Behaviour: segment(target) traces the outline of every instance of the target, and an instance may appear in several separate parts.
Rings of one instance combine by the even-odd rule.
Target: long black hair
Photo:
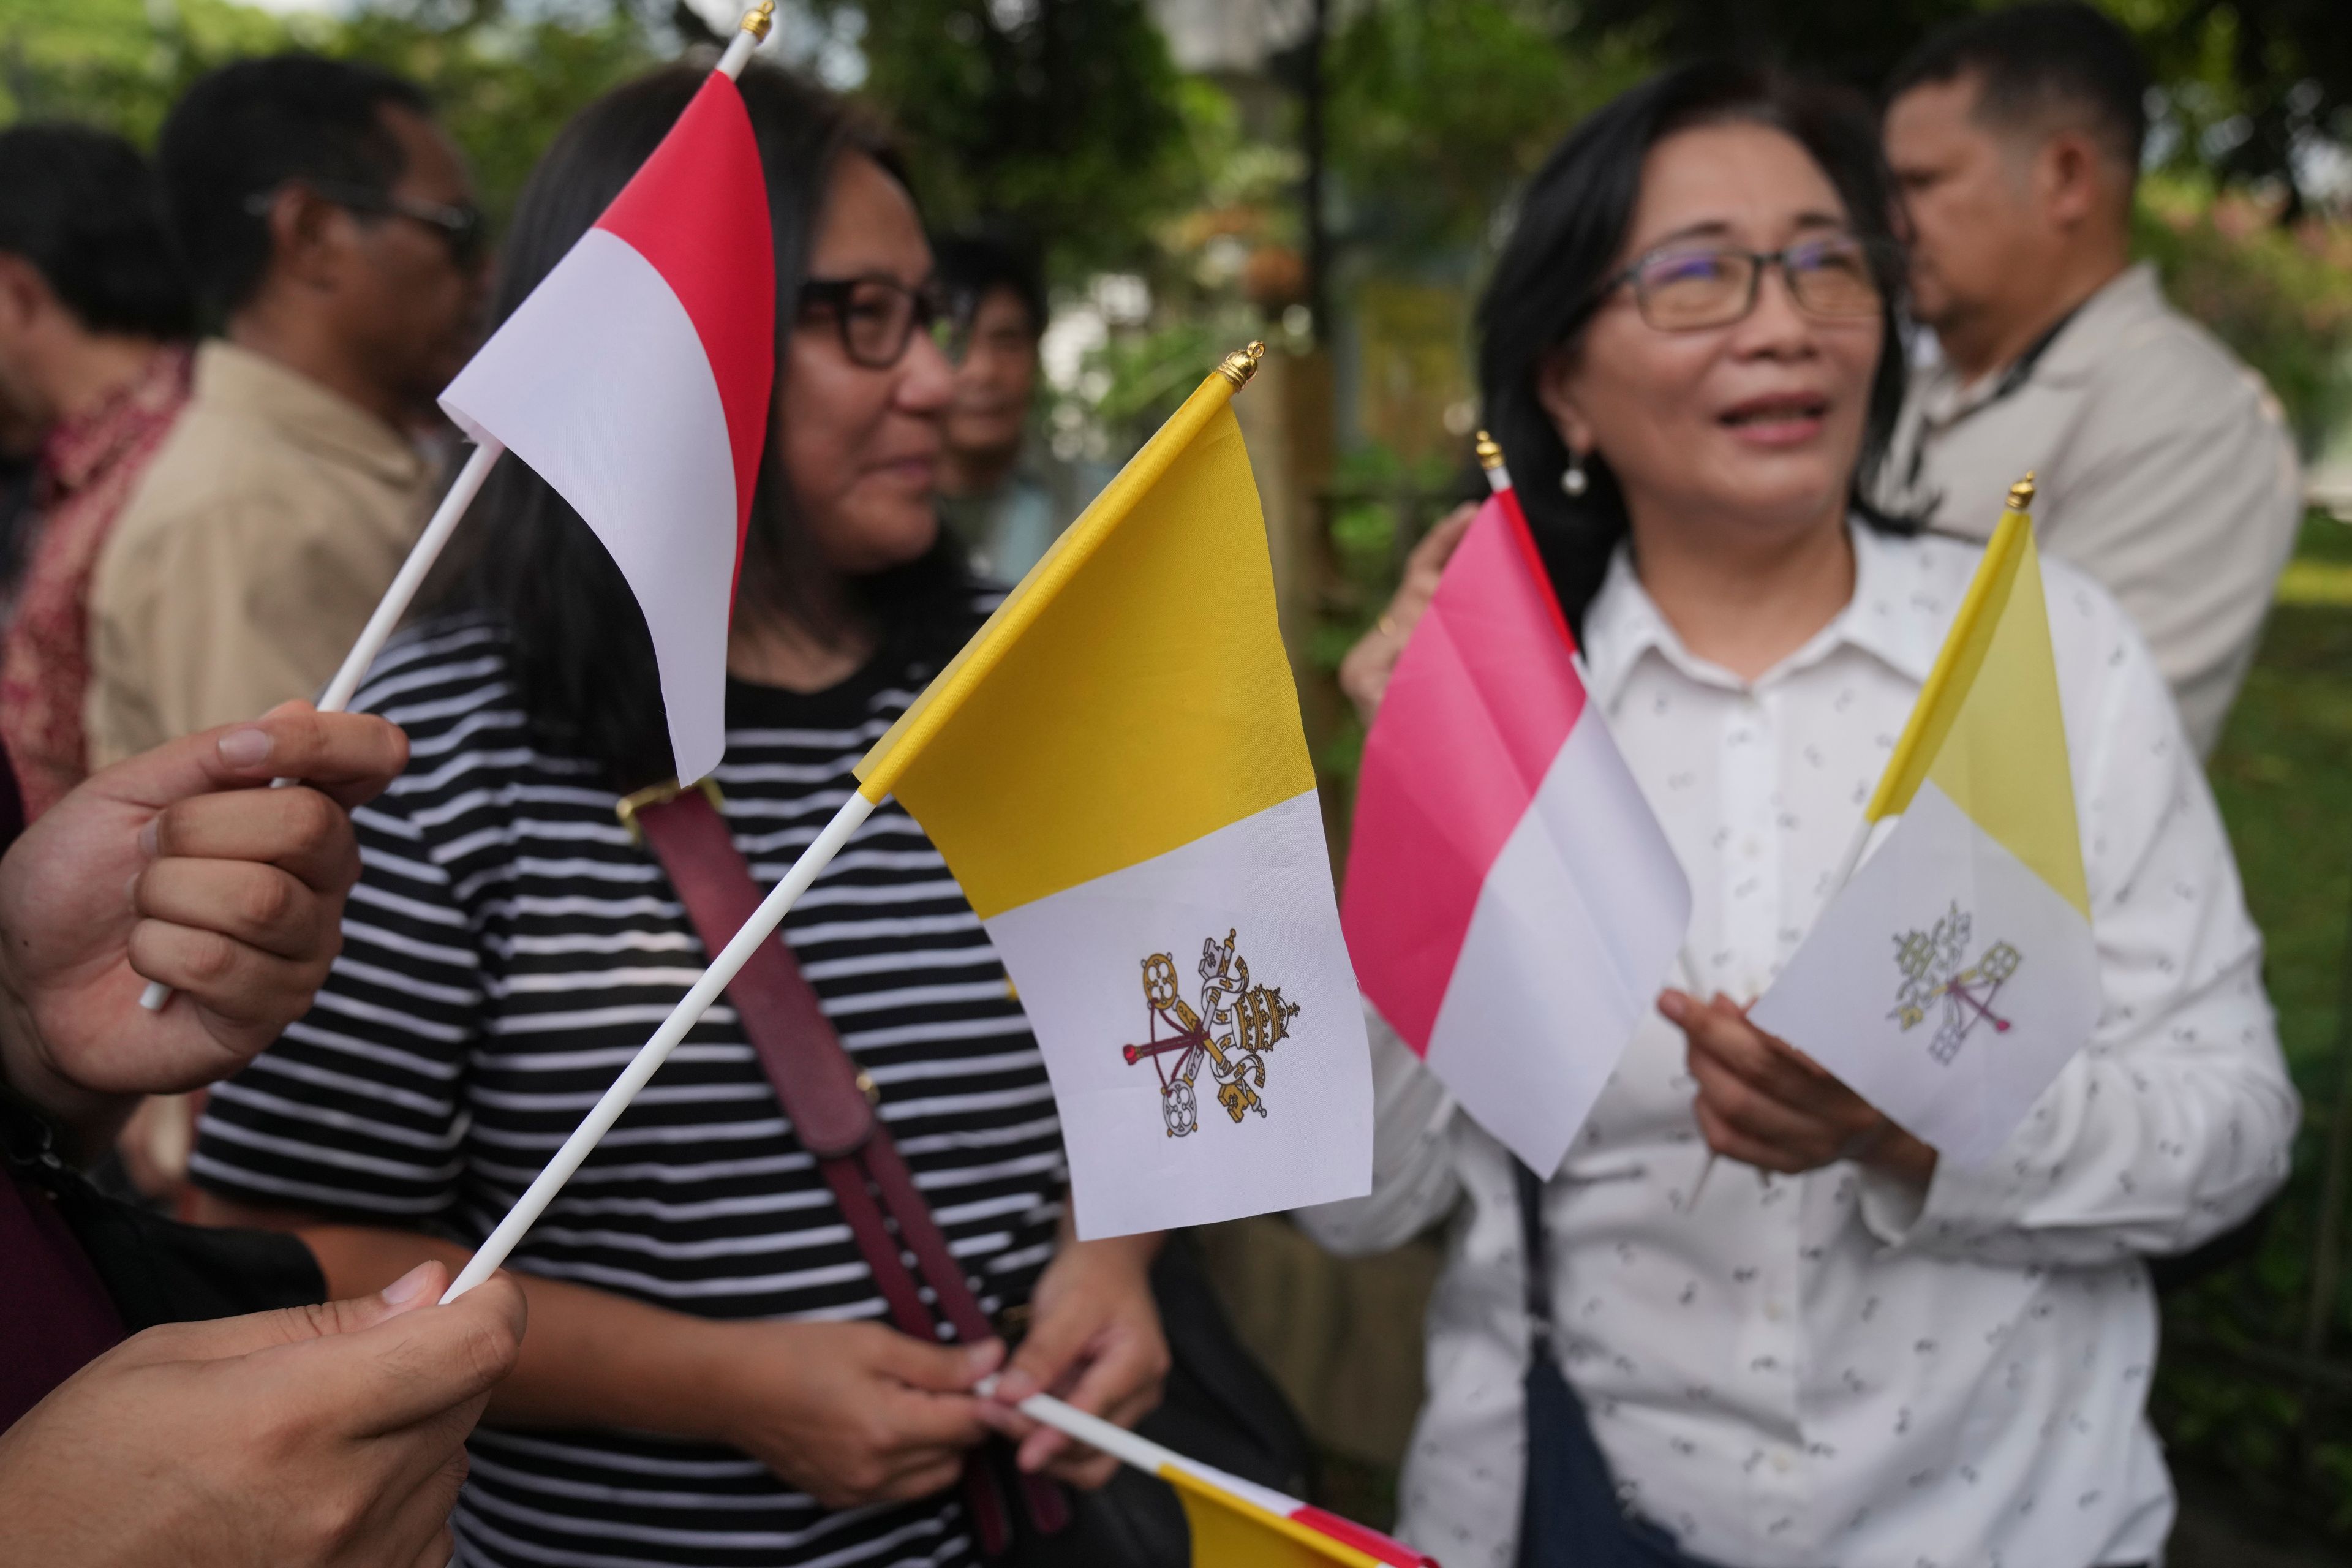
[[[649,634],[630,588],[601,542],[568,502],[511,455],[497,464],[431,596],[435,611],[486,615],[507,633],[511,674],[535,738],[550,750],[599,763],[614,789],[629,790],[673,773],[667,727]],[[707,77],[707,70],[677,64],[617,88],[575,116],[555,141],[525,185],[501,253],[493,319],[502,322],[583,236],[666,135]],[[882,130],[843,100],[783,69],[754,62],[739,80],[765,175],[774,243],[779,376],[832,169],[845,153],[866,155],[905,183],[904,165]],[[812,585],[829,578],[795,510],[774,437],[778,410],[772,412],[755,484],[738,597],[823,635],[832,625]],[[929,553],[911,563],[850,582],[851,612],[870,618],[887,648],[919,655],[953,646],[969,626],[968,571],[945,530]]]
[[[1559,488],[1569,453],[1538,395],[1538,382],[1550,355],[1572,345],[1603,300],[1602,282],[1616,268],[1640,195],[1643,162],[1650,149],[1673,132],[1711,123],[1751,122],[1783,131],[1804,146],[1838,190],[1854,232],[1868,247],[1881,298],[1884,331],[1853,488],[1853,510],[1874,526],[1903,533],[1916,525],[1879,511],[1868,498],[1893,435],[1904,395],[1905,371],[1898,316],[1903,281],[1900,252],[1891,230],[1890,188],[1872,121],[1858,101],[1769,70],[1723,63],[1702,63],[1673,69],[1620,96],[1582,122],[1550,155],[1523,195],[1516,223],[1478,309],[1479,373],[1486,426],[1501,446],[1561,607],[1577,631],[1630,524],[1622,489],[1603,459],[1587,455],[1588,489],[1572,499]]]

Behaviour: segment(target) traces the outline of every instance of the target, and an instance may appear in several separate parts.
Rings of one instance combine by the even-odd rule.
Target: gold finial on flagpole
[[[1503,467],[1504,454],[1488,432],[1482,428],[1476,432],[1475,453],[1483,469],[1490,472]]]
[[[744,15],[740,23],[740,30],[751,35],[755,40],[764,41],[772,27],[774,10],[774,0],[759,0]]]
[[[2008,509],[2022,513],[2030,509],[2036,494],[2035,471],[2030,471],[2011,487],[2007,499]]]
[[[1245,386],[1253,377],[1266,351],[1263,342],[1254,340],[1244,347],[1227,354],[1217,367],[1217,373],[1222,375],[1237,390]]]

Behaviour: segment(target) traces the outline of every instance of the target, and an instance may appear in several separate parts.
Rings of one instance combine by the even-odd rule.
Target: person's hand
[[[1420,618],[1428,609],[1445,565],[1477,514],[1477,503],[1465,502],[1433,528],[1408,554],[1399,589],[1376,624],[1345,656],[1339,669],[1339,684],[1368,724],[1376,713],[1392,671]]]
[[[1748,1022],[1745,1009],[1718,994],[1709,1003],[1669,988],[1659,996],[1659,1011],[1686,1035],[1688,1067],[1698,1085],[1696,1110],[1702,1133],[1715,1152],[1765,1170],[1795,1174],[1847,1159],[1885,1171],[1924,1188],[1934,1174],[1936,1151],[1906,1132],[1804,1054]]]
[[[1001,1341],[970,1346],[929,1344],[877,1323],[756,1322],[720,1325],[713,1343],[712,1396],[719,1413],[717,1436],[759,1459],[773,1472],[830,1510],[929,1496],[954,1483],[967,1452],[990,1435],[972,1386],[997,1369],[1004,1353]]]
[[[340,948],[341,906],[360,868],[347,808],[376,795],[406,763],[406,737],[375,716],[315,713],[306,703],[287,703],[258,721],[182,738],[89,778],[31,826],[0,862],[0,1058],[9,1083],[89,1138],[102,1138],[137,1094],[186,1090],[227,1076],[305,1012]],[[159,1014],[138,1005],[148,980],[167,983],[180,994]],[[268,790],[274,775],[299,777],[304,786]]]
[[[85,1367],[0,1436],[0,1560],[58,1568],[446,1568],[453,1548],[446,1521],[466,1472],[465,1443],[492,1387],[514,1364],[525,1322],[523,1294],[500,1275],[446,1308],[434,1305],[449,1280],[445,1267],[433,1262],[368,1299],[145,1331]]]
[[[1150,1269],[1161,1238],[1154,1234],[1081,1243],[1066,1237],[1033,1292],[1031,1327],[992,1394],[991,1421],[1019,1444],[1016,1461],[1024,1471],[1044,1471],[1072,1485],[1091,1489],[1108,1481],[1118,1462],[1020,1415],[1011,1407],[1037,1392],[1050,1393],[1080,1410],[1129,1427],[1159,1405],[1171,1358],[1150,1282]]]

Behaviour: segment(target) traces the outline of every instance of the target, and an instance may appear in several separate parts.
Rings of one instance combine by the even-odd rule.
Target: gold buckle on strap
[[[636,845],[642,848],[646,842],[642,829],[636,819],[640,810],[667,804],[684,792],[685,788],[673,778],[625,795],[616,801],[614,808],[616,816]],[[707,798],[714,810],[723,810],[722,797],[714,779],[706,775],[696,785]]]

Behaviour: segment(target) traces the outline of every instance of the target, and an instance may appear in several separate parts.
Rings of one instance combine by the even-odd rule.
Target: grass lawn
[[[2257,1253],[2166,1300],[2167,1347],[2152,1404],[2174,1460],[2201,1508],[2232,1514],[2243,1527],[2352,1542],[2352,1401],[2279,1357],[2296,1349],[2307,1313],[2325,1124],[2339,1086],[2338,1036],[2352,898],[2352,528],[2315,512],[2307,521],[2253,666],[2209,773],[2239,859],[2249,906],[2266,940],[2265,975],[2288,1059],[2307,1106],[2294,1175]],[[2352,1375],[2352,1321],[2339,1298],[2326,1360]]]
[[[2347,911],[2352,911],[2352,528],[2315,512],[2306,524],[2298,554],[2209,773],[2236,850],[2250,907],[2266,939],[2268,980],[2287,1054],[2307,1095],[2328,1096]]]

